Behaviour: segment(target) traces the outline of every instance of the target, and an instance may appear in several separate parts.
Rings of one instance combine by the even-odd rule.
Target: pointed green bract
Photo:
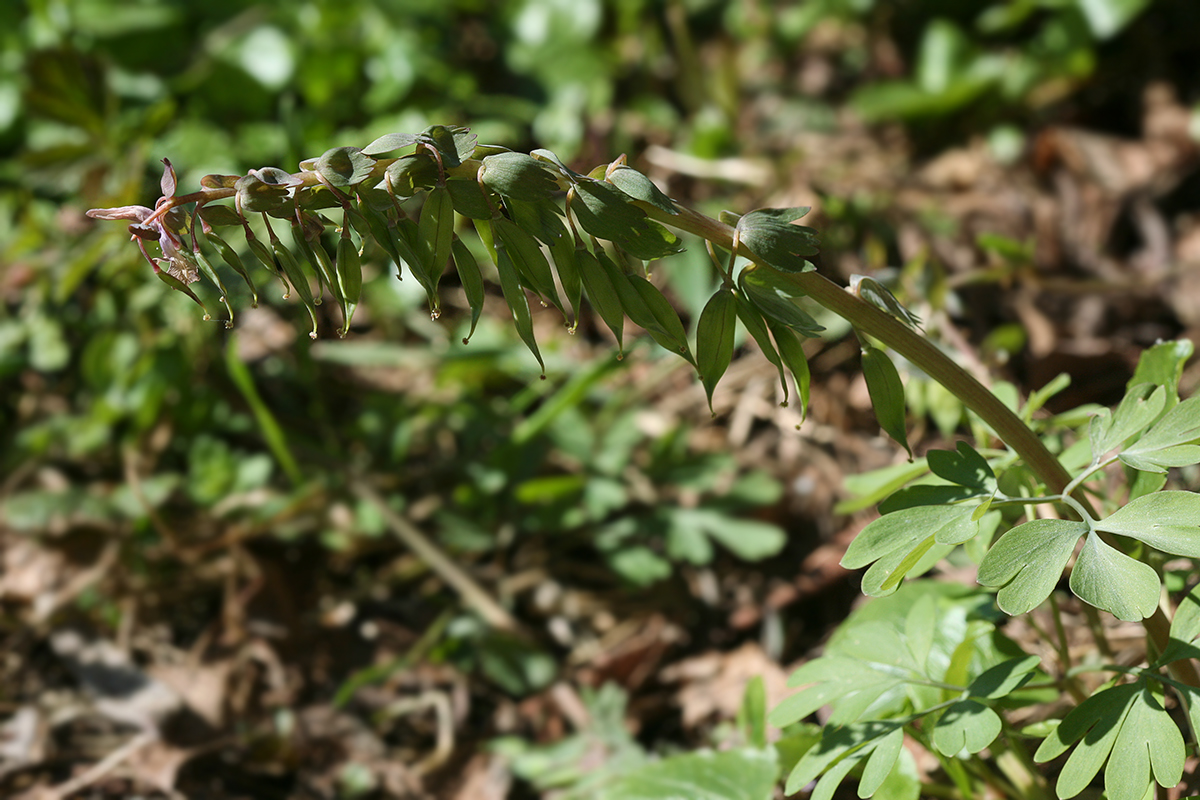
[[[623,192],[636,200],[648,203],[672,215],[677,215],[678,211],[673,201],[662,192],[650,179],[640,172],[625,165],[620,165],[608,171],[606,179]]]
[[[338,295],[343,300],[343,324],[341,332],[344,336],[348,331],[361,294],[362,282],[362,273],[360,253],[350,237],[348,231],[344,230],[338,241],[335,262],[335,267],[337,282],[339,288]]]
[[[907,440],[906,423],[906,410],[904,390],[899,374],[893,362],[882,350],[870,346],[863,348],[861,360],[863,373],[876,417],[882,429],[905,448],[911,458],[912,452]]]
[[[277,259],[287,279],[296,290],[310,317],[312,324],[310,338],[316,339],[318,334],[318,321],[315,306],[315,299],[307,278],[294,255],[281,241],[272,236],[272,244]]]
[[[204,310],[205,319],[209,319],[209,314],[205,305],[195,293],[191,290],[187,284],[164,270],[161,270],[155,273],[159,279],[173,289],[186,295]]]
[[[570,327],[572,333],[578,323],[582,293],[582,280],[578,263],[576,246],[573,236],[563,234],[551,247],[550,251],[554,267],[571,310]]]
[[[623,274],[618,266],[600,249],[594,254],[602,268],[606,272],[624,313],[633,323],[645,329],[655,341],[668,350],[684,355],[689,362],[693,361],[684,328],[676,312],[656,288],[640,276]]]
[[[714,389],[729,365],[733,355],[736,323],[736,296],[728,289],[722,286],[709,300],[702,311],[696,329],[696,365],[706,392],[710,413],[713,413],[712,398]]]
[[[236,251],[213,231],[205,231],[205,239],[212,244],[224,261],[241,276],[252,294],[252,307],[258,307],[258,293],[253,281]]]
[[[816,233],[812,228],[790,224],[809,212],[808,206],[783,209],[757,209],[738,218],[735,226],[738,236],[738,246],[743,247],[768,264],[784,272],[803,272],[813,267],[803,258],[818,254],[818,241]]]

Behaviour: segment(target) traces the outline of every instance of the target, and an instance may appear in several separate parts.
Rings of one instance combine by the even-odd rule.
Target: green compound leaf
[[[734,338],[737,316],[736,295],[725,287],[720,287],[706,304],[700,315],[696,331],[696,365],[707,395],[710,413],[714,413],[712,403],[713,391],[731,362],[734,346]]]
[[[1140,439],[1120,454],[1121,461],[1138,470],[1153,472],[1165,472],[1166,468],[1187,466],[1200,462],[1200,444],[1195,443],[1200,437],[1200,395],[1179,403],[1172,408]]]
[[[978,521],[973,518],[975,508],[972,504],[946,506],[921,506],[900,510],[884,516],[867,525],[850,544],[841,562],[846,569],[856,569],[871,564],[862,581],[862,590],[869,596],[882,596],[895,590],[907,575],[920,565],[927,569],[948,552],[951,547],[971,539],[980,529]]]
[[[1196,638],[1200,636],[1200,584],[1197,584],[1181,601],[1175,612],[1171,623],[1168,644],[1153,666],[1158,667],[1183,658],[1200,658],[1200,648],[1194,643]]]
[[[1070,582],[1071,589],[1079,598],[1126,621],[1139,621],[1153,614],[1157,608],[1161,588],[1158,576],[1153,568],[1122,553],[1106,544],[1093,532],[1088,535],[1072,571]]]
[[[769,800],[772,796],[779,768],[775,748],[745,748],[719,752],[703,751],[674,756],[640,766],[605,784],[590,796],[598,800],[663,800],[683,796],[691,800]]]
[[[1140,497],[1119,509],[1113,514],[1097,523],[1096,527],[1101,530],[1134,538],[1164,552],[1196,558],[1200,556],[1200,494],[1182,491],[1162,491]]]
[[[791,328],[801,335],[811,338],[817,337],[825,328],[817,323],[812,317],[795,303],[795,298],[803,296],[802,291],[787,280],[785,276],[770,268],[752,264],[738,274],[738,284],[747,297],[763,314],[766,319]]]
[[[984,586],[1001,587],[997,597],[998,606],[1010,615],[1026,613],[1041,604],[1048,596],[1058,582],[1080,536],[1090,532],[1087,523],[1067,520],[1039,519],[1012,528],[995,543],[985,556],[979,567],[977,581]]]
[[[1109,800],[1140,800],[1148,794],[1153,781],[1164,787],[1175,787],[1182,777],[1186,747],[1179,730],[1163,706],[1161,686],[1142,675],[1133,683],[1102,689],[1075,708],[1039,747],[1033,759],[1040,763],[1051,760],[1078,743],[1059,776],[1055,791],[1060,798],[1074,797],[1088,787],[1106,761],[1104,781]]]
[[[965,749],[969,753],[977,753],[990,745],[1001,732],[1002,724],[1000,717],[990,708],[977,700],[968,698],[957,702],[945,709],[938,719],[934,728],[932,739],[935,750],[946,756],[953,756]]]
[[[1175,341],[1160,343],[1149,348],[1142,353],[1134,373],[1126,386],[1131,387],[1144,383],[1165,386],[1168,394],[1167,407],[1173,407],[1178,401],[1178,388],[1184,365],[1193,354],[1194,346],[1189,340],[1183,339]]]
[[[1155,387],[1151,384],[1145,383],[1130,388],[1114,412],[1102,409],[1093,417],[1089,427],[1089,438],[1094,462],[1098,462],[1104,455],[1127,439],[1145,430],[1163,411],[1166,401],[1166,387]]]
[[[932,535],[939,544],[959,544],[968,540],[978,531],[978,522],[972,520],[974,505],[952,505],[948,506],[919,506],[900,510],[881,517],[867,525],[850,544],[840,564],[847,569],[861,568],[886,555]]]
[[[935,475],[960,486],[972,488],[983,494],[993,494],[997,488],[995,474],[986,460],[973,448],[965,442],[959,441],[956,451],[940,450],[930,450],[926,457],[930,469]]]
[[[673,201],[658,188],[650,179],[640,172],[625,165],[619,165],[608,171],[606,179],[623,192],[636,200],[648,203],[672,215],[677,215],[678,211]]]
[[[988,699],[999,699],[1005,697],[1018,689],[1030,680],[1041,662],[1039,656],[1027,656],[1007,660],[988,669],[972,680],[968,687],[968,695]]]
[[[825,800],[832,797],[834,792],[851,770],[882,747],[882,759],[891,758],[893,765],[900,752],[895,747],[896,735],[900,734],[902,742],[903,723],[896,721],[870,721],[838,727],[826,727],[819,743],[805,753],[797,763],[786,782],[785,793],[790,795],[802,789],[824,772],[824,775],[815,788],[810,800]],[[872,773],[877,774],[879,766]]]
[[[874,665],[852,657],[827,655],[804,664],[789,677],[788,686],[813,685],[789,696],[770,712],[767,720],[776,727],[784,727],[802,720],[824,706],[842,700],[852,701],[856,708],[866,708],[881,696],[904,683],[905,678],[888,665]]]
[[[862,369],[876,417],[882,429],[905,448],[911,459],[912,451],[907,440],[905,420],[905,397],[903,385],[896,367],[889,357],[880,349],[867,346],[863,349],[861,359]]]
[[[810,270],[813,266],[803,259],[819,252],[817,233],[811,228],[790,224],[808,213],[809,207],[779,209],[760,209],[747,213],[738,219],[735,226],[737,237],[735,249],[744,247],[771,266],[784,272],[802,272]]]

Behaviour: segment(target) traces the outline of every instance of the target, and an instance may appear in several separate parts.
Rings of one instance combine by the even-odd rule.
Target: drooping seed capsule
[[[337,277],[343,300],[342,304],[344,319],[340,335],[344,336],[348,333],[352,318],[361,295],[362,282],[361,255],[350,237],[348,230],[343,229],[342,237],[338,240],[335,267]]]

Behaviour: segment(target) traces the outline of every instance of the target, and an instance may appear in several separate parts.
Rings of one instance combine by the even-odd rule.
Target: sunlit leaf
[[[1082,522],[1053,519],[1038,519],[1016,526],[1004,534],[989,550],[979,567],[977,579],[984,586],[1001,587],[996,599],[1000,608],[1010,615],[1026,613],[1036,607],[1047,598],[1058,582],[1080,536],[1089,532],[1088,524]]]
[[[990,708],[977,700],[968,698],[957,702],[945,709],[938,719],[933,731],[932,740],[935,748],[945,756],[954,756],[964,749],[970,753],[977,753],[991,744],[1000,733],[1002,726],[1001,718]]]
[[[1098,529],[1135,538],[1165,552],[1192,557],[1200,557],[1200,494],[1181,491],[1162,491],[1136,498],[1096,524]]]
[[[1157,608],[1161,587],[1158,576],[1152,567],[1120,552],[1104,543],[1096,533],[1088,533],[1071,574],[1070,587],[1079,598],[1092,605],[1108,611],[1123,620],[1138,621],[1153,614]]]

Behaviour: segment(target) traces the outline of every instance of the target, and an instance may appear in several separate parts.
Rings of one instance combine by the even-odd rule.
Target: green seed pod
[[[706,391],[711,414],[713,391],[731,362],[733,351],[737,316],[736,311],[736,295],[723,285],[707,302],[698,320],[696,332],[696,365]]]
[[[343,300],[344,323],[338,335],[344,336],[348,333],[350,324],[361,295],[362,283],[361,256],[359,251],[345,229],[337,244],[336,259],[335,265],[337,280]]]
[[[205,231],[204,236],[214,247],[223,260],[240,275],[247,285],[252,295],[252,308],[258,308],[258,297],[256,288],[245,266],[235,250],[217,234],[212,231]]]
[[[455,265],[472,313],[471,326],[468,334],[463,340],[463,344],[467,344],[474,332],[483,309],[485,295],[485,291],[482,274],[478,262],[461,239],[455,237],[452,243],[452,251]]]
[[[801,406],[800,410],[802,422],[806,417],[810,394],[810,371],[802,345],[795,332],[788,327],[767,319],[767,324],[777,346],[782,362],[792,374],[799,394]]]
[[[550,249],[553,263],[563,289],[571,308],[570,331],[573,333],[578,322],[580,310],[582,287],[581,278],[576,256],[577,252],[573,236],[563,235]]]
[[[226,327],[231,328],[233,324],[234,315],[228,297],[228,292],[216,271],[205,255],[198,248],[192,252],[193,261],[196,263],[202,274],[215,284],[221,293],[220,301],[224,304],[227,309],[229,316]]]
[[[318,324],[314,298],[307,277],[294,256],[278,239],[273,239],[273,245],[276,256],[287,278],[295,288],[309,313],[313,326],[309,337],[316,340]]]
[[[290,288],[284,272],[275,259],[270,248],[247,230],[246,241],[252,252],[261,263],[276,274],[284,285],[284,299],[288,299],[290,295]]]
[[[184,293],[203,309],[205,321],[212,318],[204,304],[194,292],[190,289],[188,285],[176,277],[161,269],[155,273],[158,277],[161,280],[174,290]]]
[[[885,352],[877,348],[864,346],[861,358],[862,369],[876,417],[882,429],[905,448],[911,459],[912,451],[907,441],[906,426],[906,410],[904,388],[897,369]]]
[[[411,265],[418,281],[426,290],[432,315],[436,319],[440,314],[440,300],[437,289],[440,278],[450,257],[455,223],[453,203],[448,190],[443,186],[434,189],[429,192],[422,207],[418,224],[418,238],[416,243],[418,259],[416,264]]]
[[[623,357],[623,335],[625,315],[611,277],[593,253],[583,246],[576,249],[576,260],[583,285],[590,303],[617,339],[619,351],[618,358]]]
[[[544,378],[545,366],[539,351],[534,334],[529,306],[525,292],[520,283],[516,269],[502,241],[497,237],[495,244],[496,264],[502,292],[512,314],[519,335],[535,357],[542,369]]]
[[[784,396],[784,405],[786,405],[789,391],[783,364],[779,354],[771,340],[766,323],[760,311],[747,299],[743,293],[739,292],[736,296],[737,300],[737,316],[755,341],[764,355],[777,369]]]
[[[551,268],[536,239],[507,219],[500,217],[493,220],[492,224],[495,237],[504,244],[515,266],[523,284],[541,297],[544,304],[547,300],[562,312],[562,306],[558,297]]]

